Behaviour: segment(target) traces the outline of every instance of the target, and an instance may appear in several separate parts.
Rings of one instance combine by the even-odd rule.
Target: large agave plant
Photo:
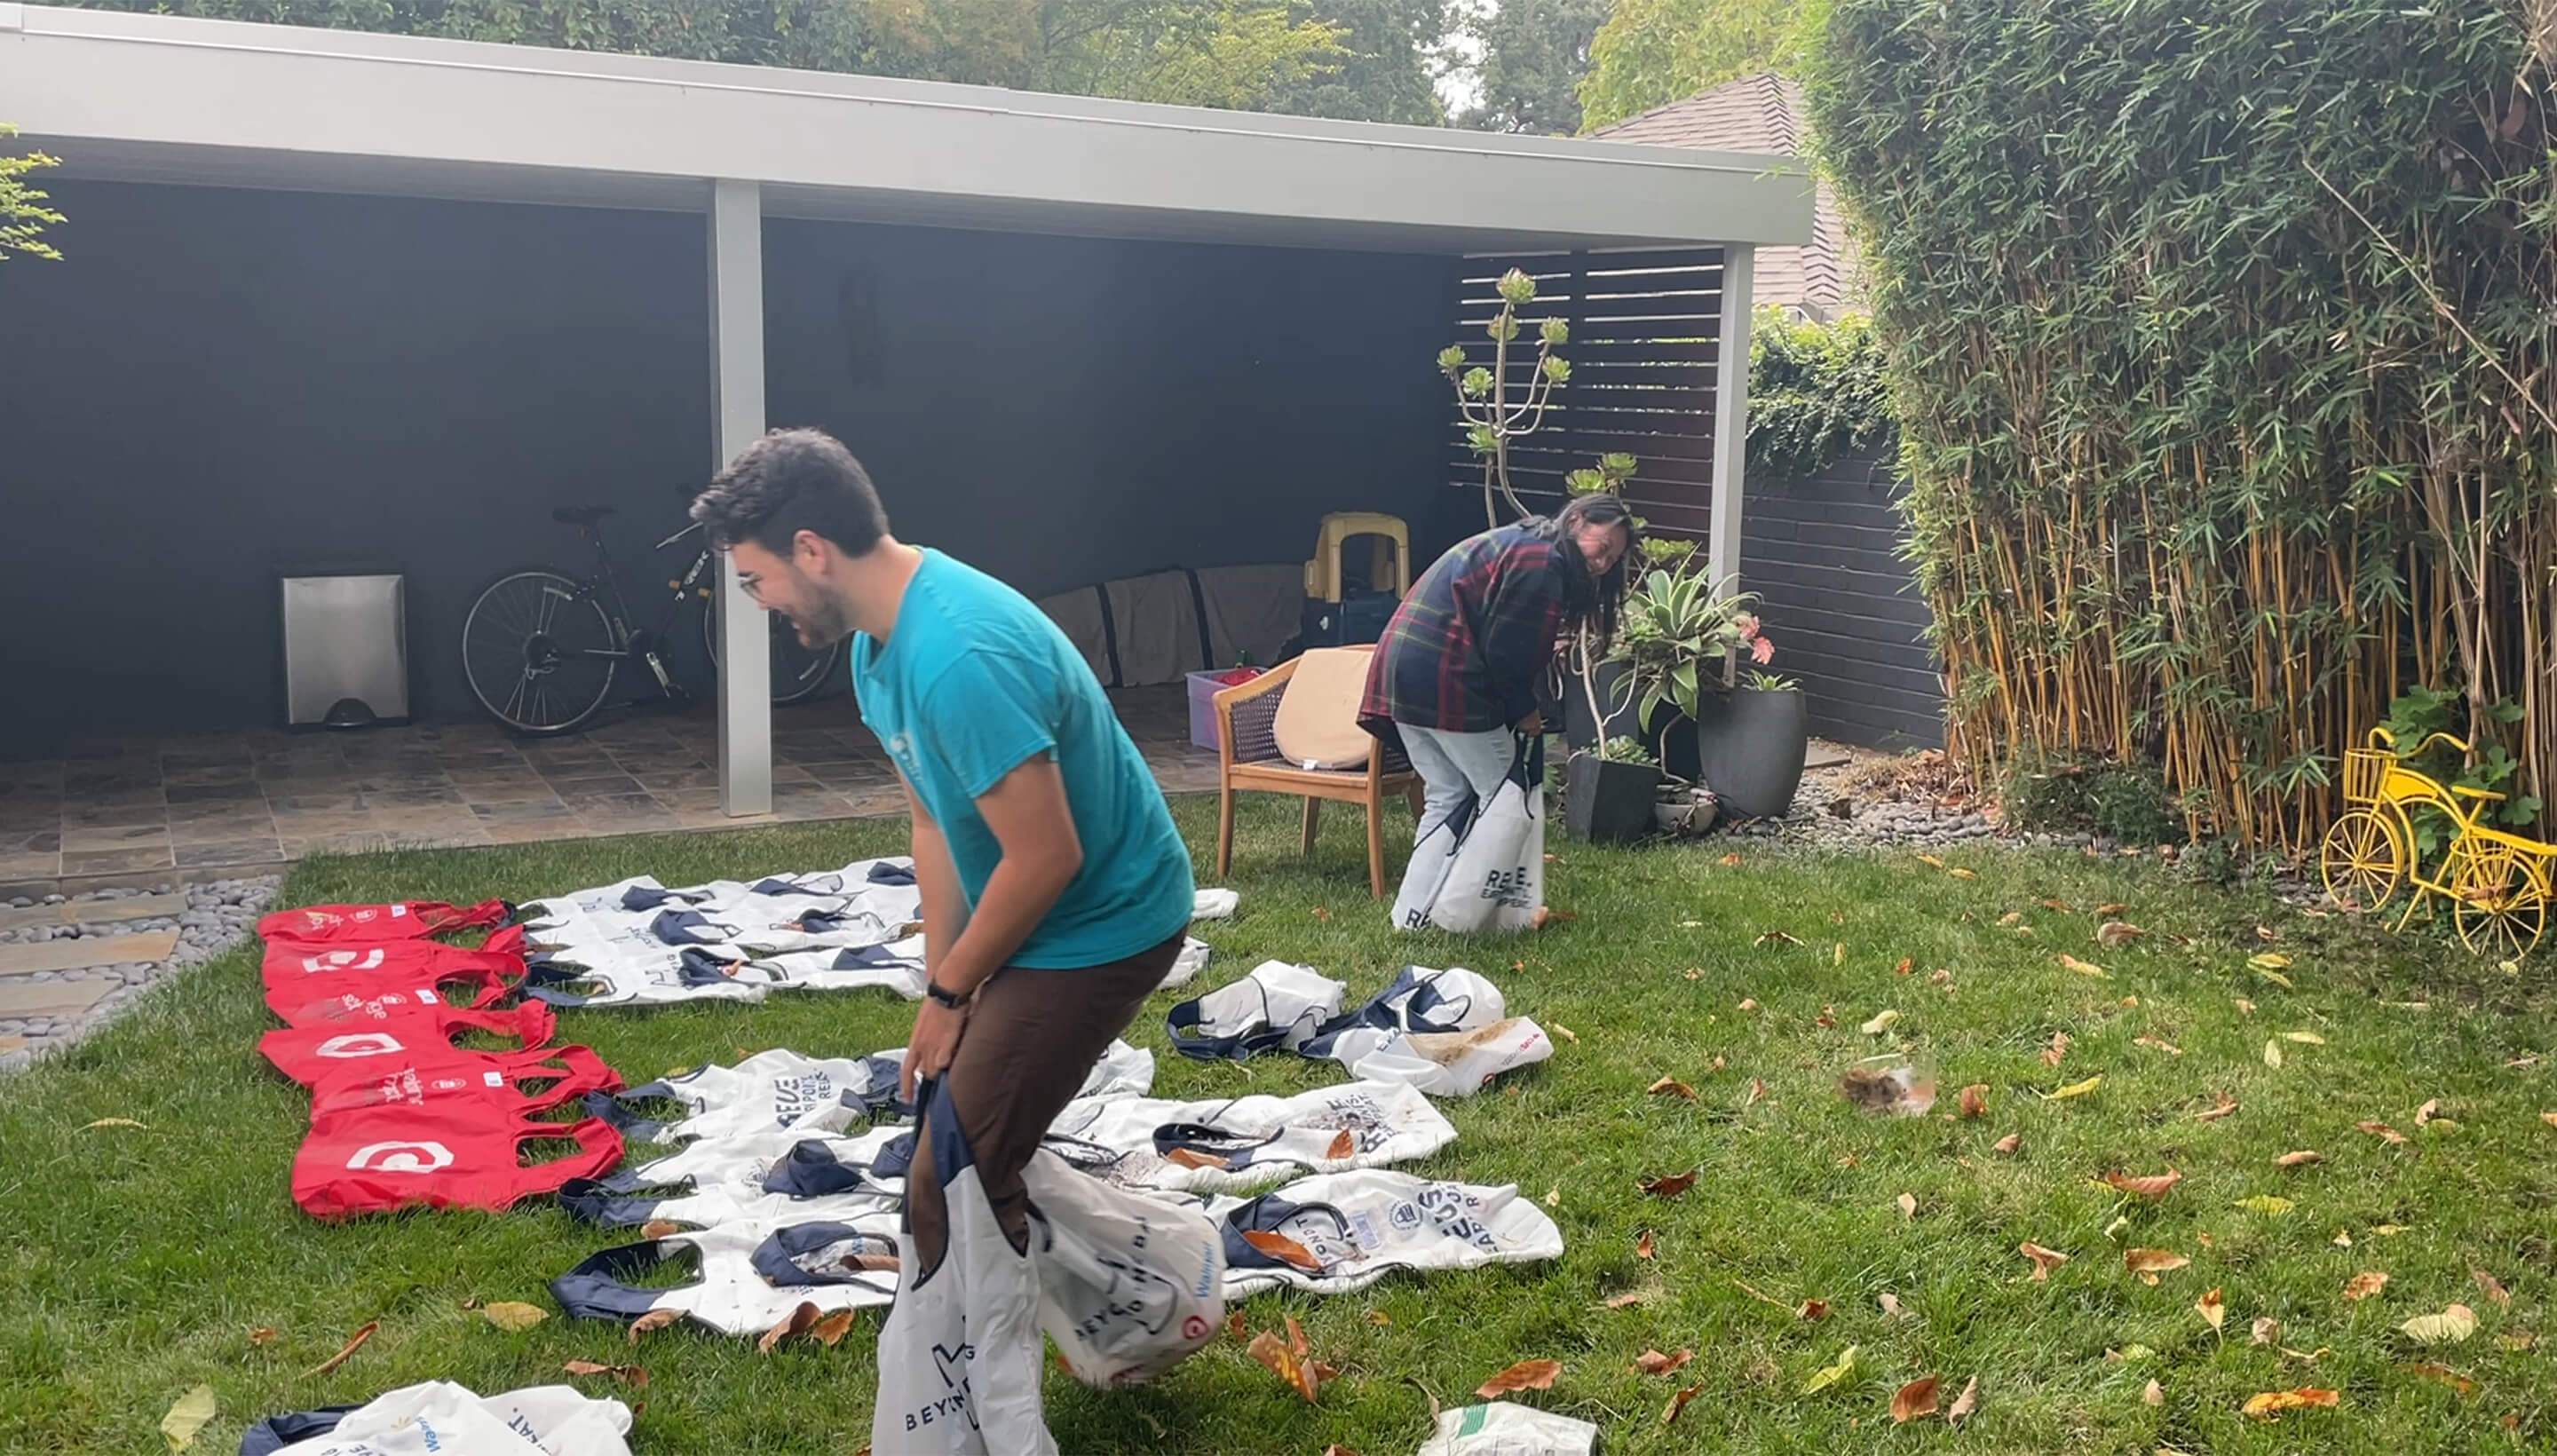
[[[1664,703],[1691,720],[1697,718],[1700,698],[1708,683],[1718,683],[1732,652],[1756,636],[1756,620],[1749,609],[1754,596],[1720,596],[1699,572],[1655,568],[1644,575],[1627,595],[1610,659],[1629,667],[1618,692],[1639,697],[1638,721],[1647,723]]]

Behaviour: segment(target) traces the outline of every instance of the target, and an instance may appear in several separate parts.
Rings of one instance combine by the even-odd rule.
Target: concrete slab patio
[[[617,712],[587,732],[555,739],[516,739],[488,723],[464,722],[331,733],[269,730],[73,742],[61,758],[0,763],[0,890],[50,889],[156,876],[185,879],[255,874],[314,853],[494,845],[898,814],[904,803],[884,754],[847,697],[774,713],[774,811],[736,819],[720,813],[713,708]],[[1188,744],[1185,698],[1176,686],[1114,693],[1121,716],[1168,793],[1214,790],[1216,758]]]

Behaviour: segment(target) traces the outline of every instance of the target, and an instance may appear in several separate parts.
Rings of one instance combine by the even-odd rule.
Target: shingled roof
[[[1809,132],[1798,83],[1769,71],[1744,77],[1590,133],[1591,137],[1618,142],[1693,149],[1800,155]],[[1853,250],[1832,193],[1824,183],[1817,188],[1814,242],[1800,247],[1758,247],[1755,257],[1753,294],[1755,303],[1784,305],[1802,316],[1820,321],[1833,320],[1857,295]]]

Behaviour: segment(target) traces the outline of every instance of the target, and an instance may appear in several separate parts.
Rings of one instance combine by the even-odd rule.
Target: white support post
[[[1707,562],[1711,587],[1718,595],[1738,592],[1740,582],[1754,252],[1749,244],[1725,244],[1716,350],[1715,411]],[[1725,683],[1736,680],[1737,652],[1726,661]]]
[[[765,431],[765,384],[760,193],[755,182],[714,181],[708,226],[715,469],[723,467]],[[716,606],[721,647],[718,692],[718,762],[723,813],[738,817],[769,813],[773,801],[769,645],[766,613],[743,592],[734,568],[723,553]]]

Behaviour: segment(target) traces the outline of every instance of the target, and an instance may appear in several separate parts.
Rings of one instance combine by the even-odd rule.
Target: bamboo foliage
[[[2557,167],[2550,154],[2557,2],[2536,0],[2418,7],[2396,0],[2229,0],[2205,7],[2140,0],[1828,0],[1806,59],[1806,100],[1862,249],[1901,423],[1913,559],[1937,618],[1954,751],[1977,773],[2030,751],[2093,754],[2156,764],[2196,831],[2288,848],[2313,843],[2335,808],[2340,753],[2416,683],[2462,690],[2475,736],[2504,742],[2533,793],[2557,780]],[[2508,726],[2488,711],[2504,699],[2523,710]]]

